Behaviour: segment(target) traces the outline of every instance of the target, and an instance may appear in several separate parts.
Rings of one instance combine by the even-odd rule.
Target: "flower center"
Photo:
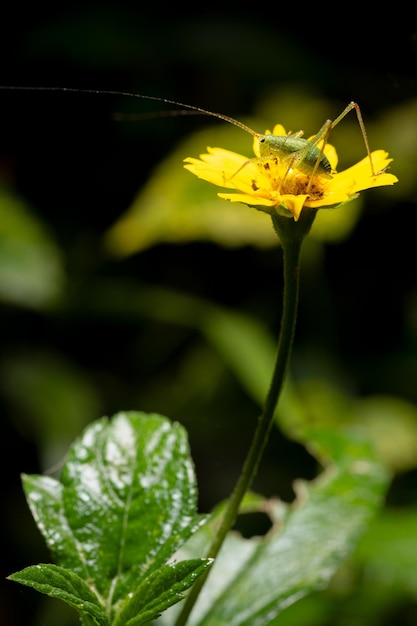
[[[277,159],[259,163],[259,165],[262,175],[266,180],[270,191],[277,192],[281,195],[308,195],[310,201],[316,201],[322,199],[325,194],[325,187],[321,177],[316,175],[312,177],[296,169],[290,168],[287,163],[278,161]],[[251,188],[255,189],[263,184],[254,180]]]

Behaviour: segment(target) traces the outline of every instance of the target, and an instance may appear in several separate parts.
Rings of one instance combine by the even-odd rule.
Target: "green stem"
[[[216,558],[228,533],[235,523],[243,497],[250,487],[256,474],[272,427],[275,411],[290,359],[294,337],[297,316],[299,285],[299,265],[302,241],[310,229],[316,213],[311,210],[297,222],[290,218],[281,216],[273,216],[273,224],[280,238],[283,251],[284,279],[283,302],[283,311],[278,346],[277,356],[271,382],[262,413],[259,418],[251,445],[240,475],[229,501],[215,537],[207,553],[206,558]],[[207,572],[198,579],[192,588],[177,619],[175,626],[184,626],[195,604],[209,572]]]

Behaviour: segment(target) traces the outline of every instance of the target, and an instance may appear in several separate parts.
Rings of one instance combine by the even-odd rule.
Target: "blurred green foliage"
[[[45,471],[60,463],[65,450],[83,426],[102,415],[128,409],[159,412],[179,421],[188,429],[200,490],[200,508],[204,512],[229,493],[248,445],[267,380],[279,325],[281,289],[281,255],[266,216],[218,200],[214,191],[182,170],[182,159],[203,152],[208,144],[227,140],[226,147],[240,151],[250,147],[251,138],[214,120],[187,116],[116,122],[112,114],[150,113],[161,110],[136,100],[92,95],[1,91],[0,200],[0,270],[1,328],[0,378],[3,508],[1,532],[4,576],[35,561],[49,560],[25,505],[18,474]],[[310,135],[354,98],[361,104],[372,149],[386,148],[394,158],[392,170],[401,180],[395,187],[367,192],[341,212],[324,212],[304,248],[298,328],[291,375],[277,415],[278,428],[274,431],[255,485],[264,494],[292,500],[294,478],[316,476],[317,462],[296,439],[308,425],[351,423],[366,428],[394,476],[385,509],[327,590],[299,602],[280,616],[279,626],[409,626],[417,621],[416,577],[417,431],[417,290],[414,251],[416,136],[416,42],[405,11],[381,17],[377,27],[345,11],[343,31],[323,22],[323,11],[304,9],[302,21],[282,7],[268,7],[268,20],[252,8],[200,7],[197,14],[173,5],[162,12],[153,7],[88,3],[54,6],[7,7],[0,65],[1,84],[122,89],[167,97],[231,115],[261,130],[277,122]],[[5,583],[0,588],[0,622],[12,626],[74,626],[74,614]],[[331,135],[345,166],[363,157],[363,144],[353,113]],[[115,232],[128,216],[133,220],[116,241]]]

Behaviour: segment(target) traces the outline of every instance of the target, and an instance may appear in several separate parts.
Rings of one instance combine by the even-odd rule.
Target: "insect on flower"
[[[391,160],[384,150],[371,151],[359,104],[351,101],[334,121],[327,120],[316,134],[308,139],[302,138],[303,132],[287,133],[282,125],[276,125],[271,133],[259,134],[240,122],[224,116],[219,116],[253,135],[254,157],[250,158],[219,148],[208,148],[206,154],[200,155],[200,159],[187,158],[185,167],[195,175],[218,186],[233,189],[235,193],[218,193],[220,197],[233,202],[241,202],[268,213],[279,212],[298,220],[303,207],[318,208],[335,208],[357,197],[359,191],[375,187],[394,184],[398,178],[386,172]],[[327,142],[332,130],[351,110],[355,110],[366,149],[366,158],[341,173],[336,170],[338,158],[334,147]]]
[[[318,132],[307,140],[303,136],[303,130],[287,133],[281,124],[276,125],[272,132],[258,133],[245,124],[229,116],[166,98],[121,91],[50,87],[0,87],[2,89],[56,91],[122,96],[171,104],[196,113],[217,118],[237,127],[253,136],[254,157],[243,156],[220,148],[207,148],[207,153],[200,155],[200,159],[189,157],[185,159],[185,168],[200,178],[226,189],[232,189],[234,193],[218,193],[220,197],[233,202],[241,202],[270,213],[278,211],[298,219],[304,207],[317,208],[335,208],[357,197],[358,192],[369,188],[395,184],[397,178],[386,171],[392,160],[384,150],[371,151],[365,126],[359,105],[352,100],[334,120],[327,119]],[[356,112],[367,155],[362,161],[341,172],[336,171],[338,158],[335,149],[328,142],[330,133],[352,109]]]

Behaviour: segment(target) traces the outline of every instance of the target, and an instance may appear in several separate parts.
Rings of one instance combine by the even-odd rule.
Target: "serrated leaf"
[[[102,606],[96,595],[78,575],[71,571],[53,564],[40,564],[28,567],[21,571],[13,574],[8,577],[11,580],[31,587],[38,591],[63,601],[78,611],[80,615],[84,617],[83,621],[86,625],[97,626],[108,626],[109,622]]]
[[[370,446],[360,436],[332,432],[326,436],[316,434],[322,448],[326,445],[326,452],[334,451],[335,462],[313,483],[302,483],[300,496],[282,531],[278,529],[261,542],[243,571],[239,572],[217,600],[207,616],[197,623],[203,626],[260,626],[265,625],[284,608],[306,594],[324,587],[338,567],[353,549],[371,517],[382,502],[382,496],[388,483],[388,474],[374,458]]]
[[[140,626],[159,616],[164,610],[183,599],[185,590],[189,588],[205,569],[211,565],[211,560],[205,559],[198,559],[169,564],[161,567],[146,578],[122,609],[115,620],[113,626]]]
[[[77,542],[67,520],[63,504],[63,485],[57,480],[49,476],[37,475],[23,475],[22,480],[26,498],[36,523],[48,546],[55,561],[61,566],[74,571],[84,579],[88,578],[88,572],[80,546]]]
[[[377,460],[367,439],[354,431],[349,432],[321,431],[309,434],[319,459],[326,459],[326,470],[310,483],[300,481],[297,487],[298,497],[291,506],[274,501],[264,501],[263,510],[271,512],[272,529],[265,537],[245,539],[236,533],[230,533],[216,561],[190,618],[190,626],[265,626],[285,608],[308,594],[325,586],[336,570],[353,550],[372,517],[382,504],[384,494],[389,482],[389,475]],[[182,548],[181,558],[192,558],[195,548],[199,554],[211,542],[212,524],[207,524]],[[169,624],[170,615],[164,614],[157,624]]]
[[[143,578],[164,563],[193,531],[197,525],[196,510],[196,484],[185,431],[180,425],[171,423],[162,416],[133,413],[119,413],[109,422],[104,420],[94,423],[72,447],[62,474],[64,506],[69,525],[82,549],[87,568],[101,595],[107,597],[111,589],[113,604],[137,587]]]
[[[140,585],[167,563],[173,554],[201,524],[203,518],[196,515],[197,493],[194,469],[189,450],[186,430],[159,415],[134,412],[118,413],[112,420],[102,419],[92,423],[70,449],[60,482],[50,477],[40,476],[24,476],[23,483],[29,504],[36,521],[59,566],[72,570],[96,593],[106,607],[111,621],[125,599],[132,596]],[[162,594],[161,581],[170,582],[168,577],[159,577],[159,588]],[[195,567],[197,572],[202,570],[201,560]],[[183,584],[194,579],[191,575],[183,580]]]

